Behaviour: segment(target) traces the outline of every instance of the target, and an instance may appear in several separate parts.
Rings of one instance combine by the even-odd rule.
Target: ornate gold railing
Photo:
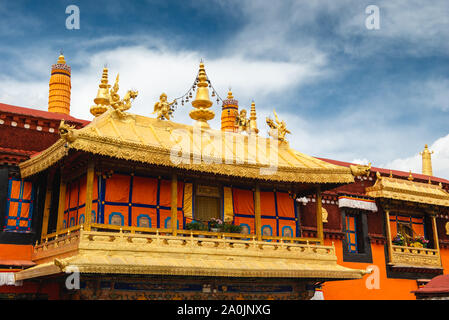
[[[82,225],[76,230],[69,230],[65,233],[59,233],[51,239],[47,238],[42,242],[34,246],[32,258],[38,265],[54,261],[54,259],[64,259],[92,251],[93,256],[97,250],[118,252],[123,252],[125,256],[137,252],[173,252],[177,250],[184,254],[193,253],[193,249],[197,250],[199,254],[203,252],[207,255],[211,254],[240,255],[257,257],[261,256],[275,258],[298,258],[304,261],[327,261],[335,265],[337,259],[334,245],[327,246],[309,242],[301,243],[290,241],[257,241],[254,235],[216,233],[201,231],[179,230],[178,235],[174,236],[168,231],[172,229],[157,229],[143,228],[139,231],[120,230],[98,231],[109,226],[99,224],[92,225],[91,231],[85,231]]]
[[[96,231],[111,232],[119,232],[145,234],[173,235],[173,229],[169,228],[152,228],[129,226],[123,226],[106,224],[92,223],[90,226],[91,230]],[[230,233],[194,230],[177,229],[177,235],[182,236],[187,236],[215,238],[238,239],[244,241],[256,240],[256,235],[254,234]],[[271,242],[302,243],[319,243],[319,239],[310,237],[297,237],[275,236],[262,236],[262,241]],[[46,242],[63,237],[76,231],[82,229],[87,229],[85,225],[78,225],[64,229],[58,232],[54,232],[43,237],[40,243]]]
[[[439,250],[435,249],[421,248],[395,245],[391,245],[391,254],[390,263],[394,265],[406,266],[427,267],[441,267],[441,262]]]

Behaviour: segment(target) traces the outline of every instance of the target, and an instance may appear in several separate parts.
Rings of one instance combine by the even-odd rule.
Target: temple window
[[[426,229],[426,225],[425,220],[423,216],[415,216],[400,214],[390,213],[390,226],[392,241],[394,245],[405,246],[410,246],[427,247],[428,242]]]
[[[221,219],[221,212],[220,208],[221,198],[219,188],[214,186],[210,186],[198,185],[196,189],[195,200],[195,220],[204,221],[208,221],[214,218]]]
[[[6,218],[4,227],[4,231],[27,232],[31,231],[31,225],[33,209],[33,187],[32,183],[21,179],[9,178],[8,181],[8,189],[6,205]]]
[[[354,215],[349,214],[344,218],[346,218],[345,223],[346,242],[347,248],[349,252],[354,253],[358,253],[359,247],[357,241],[358,243],[357,230],[357,217]]]
[[[371,247],[368,235],[367,214],[370,214],[369,211],[350,208],[344,208],[342,211],[342,222],[343,232],[345,236],[343,240],[343,261],[350,262],[361,262],[372,263],[372,258]]]

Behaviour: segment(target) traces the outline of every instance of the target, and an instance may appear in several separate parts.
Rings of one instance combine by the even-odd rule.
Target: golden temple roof
[[[366,195],[376,198],[384,198],[428,204],[442,206],[449,206],[449,194],[439,185],[417,182],[410,180],[400,179],[388,177],[378,177],[376,183],[371,187],[366,187]]]
[[[76,150],[104,156],[150,164],[167,166],[208,173],[273,181],[319,183],[352,183],[354,179],[349,168],[331,164],[291,149],[288,143],[269,138],[243,134],[203,128],[121,112],[109,107],[108,111],[94,119],[90,124],[78,130],[62,125],[60,131],[62,138],[49,148],[27,161],[20,164],[21,176],[26,177],[44,170],[66,156],[69,149]]]

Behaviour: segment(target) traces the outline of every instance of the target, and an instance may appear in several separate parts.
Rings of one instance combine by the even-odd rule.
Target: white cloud
[[[432,156],[432,161],[433,175],[444,178],[449,179],[449,134],[436,140],[429,148],[430,150],[435,152]],[[421,173],[422,171],[422,157],[417,153],[409,157],[396,159],[384,165],[385,168],[398,169],[396,170],[408,171],[412,170],[412,172]]]
[[[71,111],[73,116],[85,119],[91,119],[89,111],[97,92],[103,66],[107,63],[109,70],[109,80],[111,84],[115,81],[116,74],[120,73],[120,89],[119,93],[123,95],[128,89],[137,89],[140,93],[133,105],[132,112],[144,115],[148,115],[153,112],[153,106],[162,92],[167,92],[169,99],[181,96],[190,88],[196,76],[201,55],[195,51],[172,51],[165,49],[151,49],[141,46],[120,47],[103,52],[98,52],[85,58],[84,67],[80,70],[72,69],[72,88]],[[306,63],[292,62],[280,62],[255,59],[248,59],[242,56],[237,55],[228,57],[205,59],[206,71],[214,86],[222,98],[226,98],[228,87],[231,86],[236,99],[241,101],[242,106],[249,106],[252,98],[256,99],[261,108],[268,96],[314,80],[322,74],[322,63],[320,59],[310,61]],[[50,71],[49,64],[42,77],[38,80],[24,81],[6,77],[0,78],[0,102],[33,107],[45,110],[47,105],[48,93],[48,82]],[[187,115],[192,105],[187,104],[183,107],[179,106],[174,120],[190,120]],[[215,105],[215,109],[218,119],[220,110]],[[74,60],[79,61],[79,57],[73,57]],[[69,65],[71,60],[66,57]]]

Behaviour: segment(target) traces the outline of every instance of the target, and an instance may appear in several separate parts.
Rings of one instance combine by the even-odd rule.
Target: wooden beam
[[[171,186],[171,226],[173,235],[176,236],[177,234],[177,226],[178,222],[177,217],[177,176],[174,172],[172,175]]]
[[[393,261],[392,260],[392,242],[391,233],[390,220],[389,209],[385,209],[386,228],[387,245],[388,249],[389,262]]]
[[[92,205],[93,195],[94,173],[94,168],[95,168],[93,159],[89,159],[87,168],[86,181],[86,188],[85,209],[85,220],[84,222],[85,226],[85,230],[89,231],[92,223]]]
[[[261,222],[261,214],[260,195],[260,187],[259,183],[256,183],[254,197],[254,202],[255,218],[255,222],[256,236],[258,241],[262,241]]]
[[[440,265],[442,265],[441,256],[439,248],[438,230],[437,229],[436,218],[435,214],[432,214],[431,216],[433,235],[434,245],[434,249],[438,250],[438,254],[440,259]]]
[[[52,186],[52,181],[50,173],[47,180],[46,193],[44,207],[43,217],[42,228],[41,237],[41,241],[45,238],[48,232],[48,225],[51,207]]]
[[[322,200],[321,189],[319,185],[316,190],[316,199],[317,203],[316,208],[316,212],[317,232],[317,237],[319,240],[320,244],[323,244],[324,242],[323,222],[322,219]]]
[[[60,183],[59,192],[58,213],[57,220],[57,225],[56,232],[62,231],[63,227],[64,214],[66,195],[66,182],[65,182],[63,177],[62,170],[61,171]]]

